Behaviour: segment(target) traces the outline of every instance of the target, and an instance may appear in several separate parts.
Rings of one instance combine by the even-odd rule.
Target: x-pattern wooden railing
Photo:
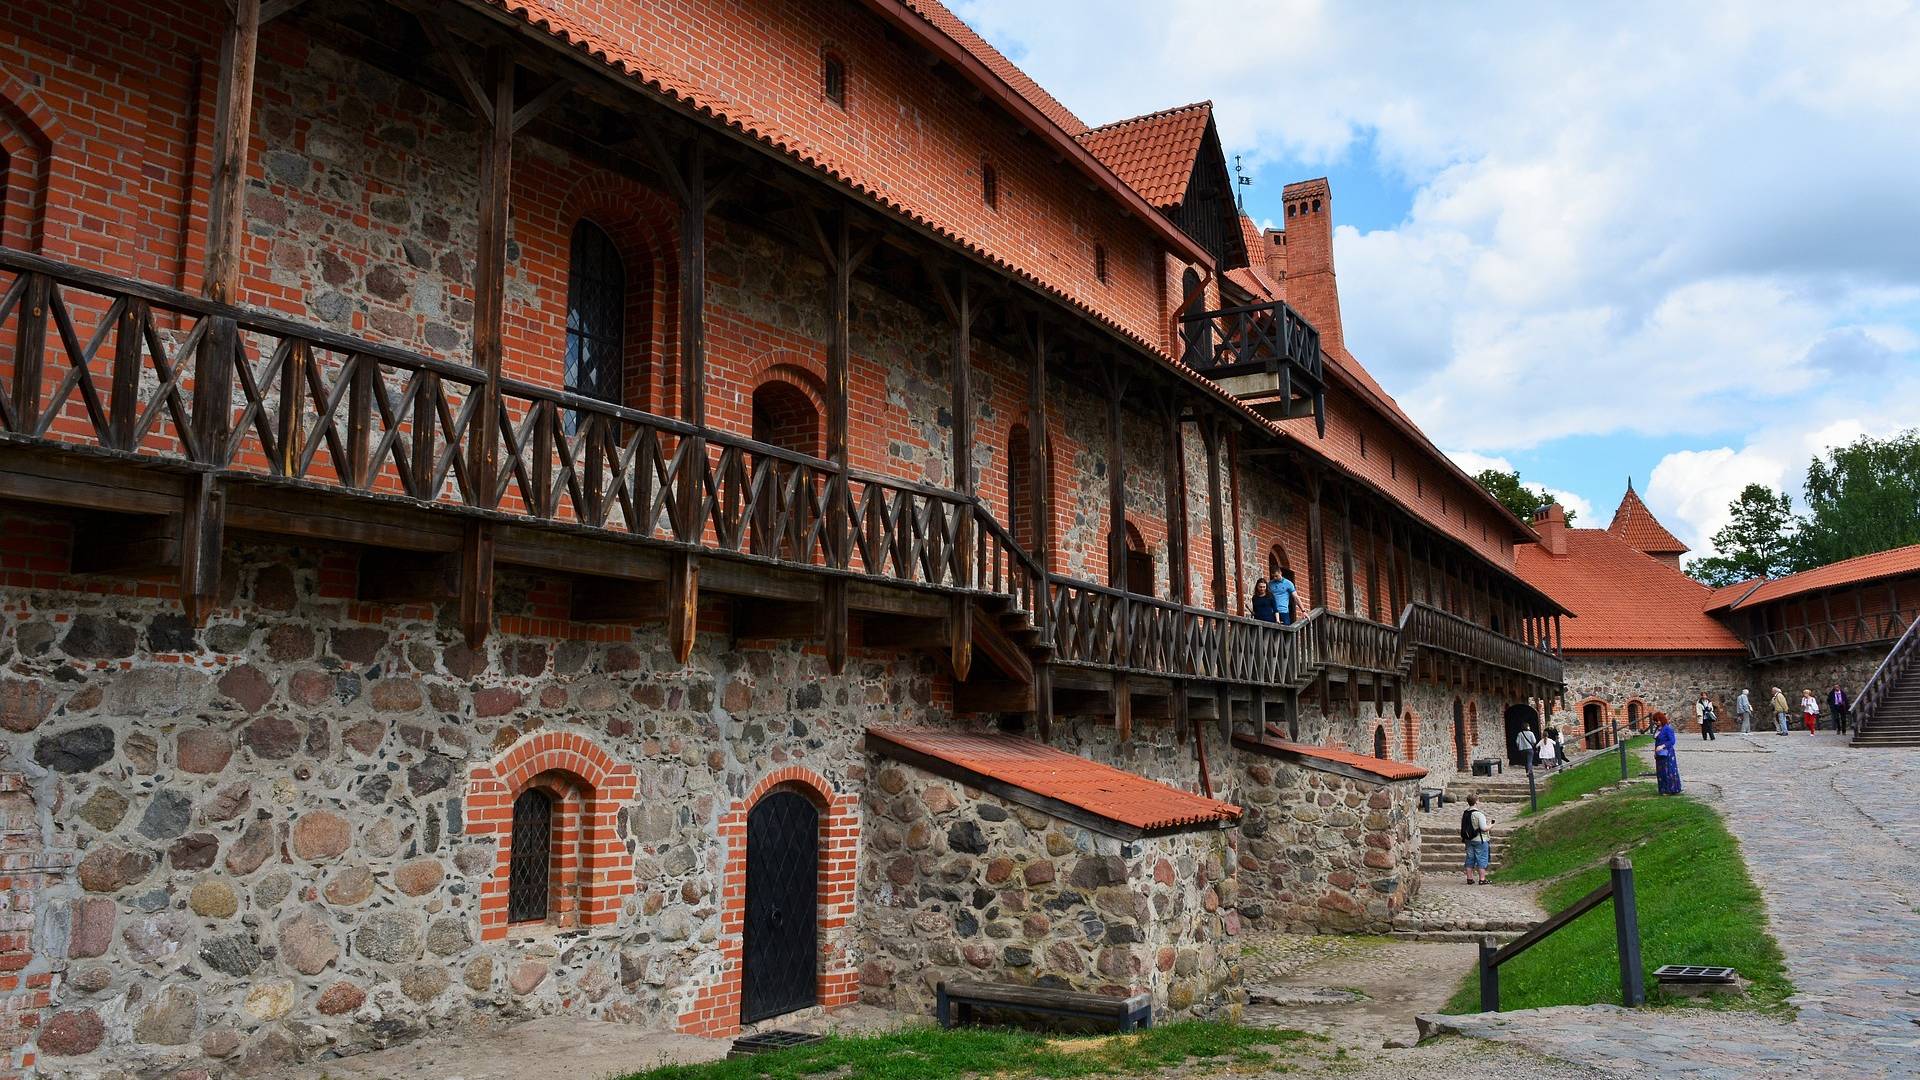
[[[595,528],[707,551],[1004,598],[1029,616],[1056,662],[1208,680],[1302,687],[1324,666],[1393,672],[1417,643],[1477,656],[1547,677],[1533,650],[1499,634],[1416,604],[1397,627],[1319,611],[1291,628],[1145,597],[1045,573],[974,497],[842,468],[827,460],[526,382],[503,378],[491,396],[482,370],[7,250],[0,252],[0,431],[10,438],[185,462],[211,471],[362,491]],[[496,408],[492,454],[473,453],[477,416],[491,398]]]
[[[1772,660],[1800,654],[1868,645],[1897,640],[1920,618],[1920,609],[1909,608],[1866,613],[1754,634],[1746,640],[1750,655],[1757,660]]]
[[[1853,704],[1852,711],[1855,728],[1855,739],[1866,732],[1889,694],[1915,665],[1920,663],[1920,620],[1909,620],[1906,628],[1862,688]]]

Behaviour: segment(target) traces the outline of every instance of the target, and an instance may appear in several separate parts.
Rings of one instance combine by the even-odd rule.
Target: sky
[[[1701,554],[1743,485],[1759,481],[1796,495],[1808,460],[1831,446],[1920,425],[1920,8],[1914,3],[1337,4],[1295,0],[958,0],[953,9],[1091,125],[1199,100],[1212,100],[1226,152],[1254,178],[1245,207],[1257,221],[1276,223],[1285,182],[1327,175],[1332,189],[1336,265],[1347,345],[1447,453],[1468,468],[1508,467],[1561,496],[1590,525],[1604,525],[1630,479],[1663,523]]]

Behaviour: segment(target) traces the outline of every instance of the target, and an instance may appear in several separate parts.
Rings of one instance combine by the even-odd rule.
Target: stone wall
[[[1388,932],[1393,918],[1418,891],[1419,832],[1415,820],[1419,780],[1359,779],[1348,769],[1338,773],[1303,760],[1287,760],[1241,749],[1235,761],[1245,813],[1239,872],[1240,912],[1250,925],[1299,932]]]
[[[725,633],[703,633],[687,668],[672,663],[661,630],[567,625],[565,583],[502,573],[496,633],[479,653],[460,642],[449,609],[356,604],[353,559],[286,546],[229,548],[226,603],[202,630],[187,626],[172,600],[47,575],[48,587],[0,589],[1,772],[45,771],[49,845],[77,852],[77,874],[45,880],[12,906],[71,912],[71,965],[51,981],[58,1049],[42,1040],[42,1064],[58,1075],[84,1077],[139,1063],[249,1068],[404,1039],[429,1028],[472,1018],[578,1014],[683,1028],[739,975],[727,957],[729,825],[769,776],[807,772],[853,828],[867,769],[855,742],[868,721],[949,723],[950,690],[928,657],[856,651],[842,677],[797,643],[731,646]],[[497,868],[497,834],[469,798],[469,773],[507,766],[524,747],[557,733],[589,743],[633,785],[607,824],[631,881],[608,924],[483,935],[482,897]],[[844,972],[849,995],[856,961],[850,929],[823,933],[825,968]],[[0,526],[15,536],[38,532],[61,566],[60,526],[7,515]]]
[[[1756,718],[1767,712],[1764,675],[1749,674],[1742,656],[1732,654],[1697,656],[1602,656],[1571,654],[1565,657],[1565,709],[1556,709],[1554,717],[1571,751],[1585,747],[1578,741],[1585,722],[1585,705],[1590,702],[1601,703],[1605,720],[1627,725],[1632,705],[1642,723],[1655,711],[1666,712],[1678,730],[1696,731],[1694,705],[1703,690],[1717,704],[1720,731],[1737,729],[1732,707],[1741,687],[1751,687]]]
[[[1798,694],[1801,689],[1812,689],[1822,705],[1822,724],[1828,724],[1828,694],[1835,683],[1841,684],[1852,698],[1857,698],[1864,685],[1887,656],[1889,644],[1764,665],[1754,665],[1748,669],[1754,696],[1757,716],[1771,711],[1765,700],[1770,687],[1777,685],[1788,694],[1794,722],[1798,722]],[[1773,718],[1769,715],[1764,718],[1769,725]]]
[[[1434,787],[1457,771],[1458,751],[1454,721],[1454,702],[1459,701],[1467,758],[1503,756],[1505,707],[1515,703],[1487,689],[1477,691],[1409,680],[1402,688],[1400,713],[1395,714],[1390,698],[1377,713],[1373,702],[1362,700],[1356,712],[1348,703],[1342,684],[1332,684],[1330,708],[1323,712],[1310,690],[1301,692],[1298,741],[1313,745],[1330,745],[1364,755],[1374,754],[1376,729],[1384,732],[1388,759],[1416,764],[1435,773]]]
[[[923,1016],[932,1014],[935,987],[943,980],[974,978],[1111,994],[1153,993],[1155,1019],[1238,1014],[1240,1003],[1235,836],[1219,830],[1124,841],[906,766],[875,759],[864,805],[867,822],[859,892],[862,996],[868,1003]]]

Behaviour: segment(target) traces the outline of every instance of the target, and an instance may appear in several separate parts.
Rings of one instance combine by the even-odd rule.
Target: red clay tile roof
[[[1706,610],[1745,608],[1790,598],[1807,592],[1920,573],[1920,543],[1848,559],[1765,582],[1741,598],[1728,602],[1717,592]]]
[[[1691,653],[1746,652],[1740,639],[1704,610],[1711,589],[1632,546],[1606,529],[1567,529],[1567,555],[1557,557],[1538,544],[1517,545],[1515,555],[1518,574],[1568,609],[1575,617],[1562,623],[1563,643],[1568,653]]]
[[[1735,605],[1758,587],[1766,583],[1765,578],[1752,578],[1744,581],[1719,587],[1712,591],[1705,606],[1705,610],[1710,612],[1730,608]]]
[[[1087,125],[1069,109],[937,0],[905,0],[907,5],[964,48],[1068,134],[1078,137],[1088,130]]]
[[[926,728],[867,728],[868,749],[895,757],[901,749],[933,759],[1029,793],[1073,806],[1096,816],[1145,832],[1216,826],[1237,821],[1242,813],[1237,806],[1191,793],[1123,770],[1091,761],[1031,740],[999,733],[972,733]]]
[[[1274,756],[1307,758],[1316,761],[1332,762],[1374,775],[1386,781],[1416,780],[1427,776],[1430,771],[1416,764],[1375,757],[1346,750],[1334,745],[1311,745],[1285,741],[1285,730],[1270,724],[1268,730],[1269,739],[1258,740],[1246,735],[1236,735],[1235,745]]]
[[[1636,549],[1651,554],[1680,554],[1691,550],[1661,525],[1630,485],[1606,530]]]
[[[1082,145],[1158,209],[1171,210],[1183,202],[1211,116],[1211,102],[1202,102],[1152,113],[1092,129],[1077,136]]]

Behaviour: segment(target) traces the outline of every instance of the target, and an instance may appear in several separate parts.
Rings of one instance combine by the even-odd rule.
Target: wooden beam
[[[971,631],[974,648],[983,655],[1010,680],[1030,686],[1034,679],[1034,666],[1026,647],[1008,635],[998,620],[990,617],[974,617],[971,621]]]
[[[196,627],[203,626],[219,600],[221,564],[224,541],[225,498],[221,482],[213,473],[195,473],[189,478],[182,510],[180,586],[183,609],[189,622]]]
[[[1227,446],[1231,501],[1232,541],[1235,593],[1242,605],[1247,603],[1247,592],[1244,578],[1245,566],[1242,544],[1240,476],[1240,433],[1236,426],[1228,432]]]
[[[495,548],[493,526],[482,522],[468,522],[465,528],[461,550],[460,591],[460,624],[464,639],[471,648],[478,649],[490,633],[493,617]]]
[[[683,667],[689,662],[697,634],[700,558],[689,552],[674,552],[669,559],[669,572],[667,588],[669,645],[676,663]]]
[[[1133,728],[1133,703],[1129,676],[1125,672],[1115,673],[1113,680],[1112,697],[1117,736],[1121,747],[1131,746]]]
[[[469,434],[469,470],[479,507],[494,507],[501,404],[500,384],[504,351],[503,332],[510,220],[515,66],[505,48],[494,47],[488,57],[491,98],[488,135],[484,141],[479,175],[478,238],[474,273],[472,351],[473,365],[485,373],[486,379]]]
[[[221,304],[235,302],[245,238],[245,184],[247,179],[259,27],[262,20],[261,0],[230,0],[231,17],[224,27],[220,54],[208,198],[208,231],[202,295]]]
[[[1053,688],[1053,669],[1051,664],[1040,664],[1036,669],[1034,683],[1035,720],[1038,738],[1043,742],[1050,741],[1054,709]]]
[[[1309,496],[1308,513],[1308,551],[1310,583],[1312,606],[1331,608],[1325,589],[1324,544],[1321,508],[1323,482],[1321,473],[1316,469],[1310,469],[1306,475]]]
[[[1210,541],[1212,561],[1212,597],[1215,610],[1225,612],[1229,605],[1226,578],[1226,542],[1221,474],[1219,421],[1215,416],[1209,415],[1202,418],[1200,428],[1203,444],[1207,455]]]
[[[863,638],[870,643],[904,649],[947,649],[952,645],[947,615],[931,618],[890,615],[868,615],[863,620]]]
[[[1356,587],[1354,567],[1354,548],[1352,530],[1351,497],[1350,489],[1344,482],[1340,487],[1341,517],[1340,527],[1342,554],[1343,582],[1343,606],[1346,614],[1351,615],[1356,611]]]
[[[1109,432],[1107,466],[1109,508],[1108,521],[1108,586],[1123,590],[1128,589],[1127,572],[1125,456],[1122,428],[1123,418],[1121,403],[1127,387],[1127,375],[1116,365],[1103,365]]]
[[[951,614],[948,621],[949,641],[949,657],[955,678],[964,683],[971,673],[974,629],[974,606],[970,597],[963,595],[951,596],[950,606]]]
[[[1188,488],[1181,415],[1182,399],[1180,395],[1169,395],[1163,406],[1163,421],[1165,426],[1169,461],[1167,474],[1168,536],[1169,597],[1184,605],[1192,604],[1188,553]]]
[[[841,675],[846,668],[850,638],[849,583],[845,578],[833,577],[821,582],[821,601],[818,614],[818,629],[824,645],[829,672],[834,675]]]
[[[1047,407],[1047,344],[1045,319],[1035,316],[1031,341],[1031,364],[1029,384],[1028,417],[1033,535],[1033,557],[1043,572],[1051,573],[1053,520],[1050,442]],[[1046,585],[1043,581],[1038,606],[1043,630],[1050,630],[1051,605],[1047,602]]]

